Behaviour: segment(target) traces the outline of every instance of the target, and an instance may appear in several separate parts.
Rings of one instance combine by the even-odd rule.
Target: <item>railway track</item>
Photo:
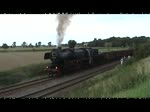
[[[16,91],[22,88],[28,87],[32,85],[36,85],[36,84],[44,82],[49,80],[51,79],[47,76],[43,76],[45,77],[36,78],[32,80],[20,83],[9,86],[2,88],[0,88],[0,97],[7,96],[8,94],[12,94],[11,93]]]
[[[57,84],[44,89],[39,90],[35,92],[33,92],[29,94],[18,97],[20,98],[36,98],[34,97],[38,98],[36,97],[40,98],[47,97],[52,97],[59,92],[67,88],[80,83],[81,82],[82,82],[95,76],[100,73],[102,73],[113,68],[117,65],[118,65],[119,62],[114,62],[116,63],[108,64],[103,66],[99,69],[95,69],[92,71],[91,72],[87,72],[86,74],[80,76],[79,74],[79,76],[68,80]]]

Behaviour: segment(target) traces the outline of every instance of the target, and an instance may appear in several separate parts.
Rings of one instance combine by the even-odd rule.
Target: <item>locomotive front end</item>
[[[48,74],[50,76],[54,76],[62,74],[61,73],[61,67],[53,65],[50,65],[46,67],[45,70]]]
[[[50,59],[52,63],[50,65],[46,66],[45,70],[46,72],[46,74],[47,72],[49,76],[53,76],[60,75],[62,73],[60,64],[61,60],[60,56],[61,48],[57,48],[59,49],[54,49],[50,52],[49,53],[45,53],[44,59]]]

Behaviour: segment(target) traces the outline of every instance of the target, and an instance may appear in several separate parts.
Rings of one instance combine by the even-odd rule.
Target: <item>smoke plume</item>
[[[61,43],[62,43],[66,29],[69,25],[70,23],[70,18],[74,15],[70,14],[60,14],[58,15],[57,16],[58,23],[57,30],[57,37],[58,35],[57,40],[57,44],[59,47]]]

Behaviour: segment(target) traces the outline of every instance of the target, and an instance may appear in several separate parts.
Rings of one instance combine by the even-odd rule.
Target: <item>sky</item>
[[[68,42],[70,40],[74,40],[78,42],[78,43],[91,41],[95,38],[100,39],[98,38],[104,39],[109,38],[113,36],[118,37],[123,37],[130,36],[128,37],[141,36],[146,36],[150,37],[150,15],[148,14],[76,14],[69,20],[71,20],[70,24],[67,28],[65,34],[64,39],[62,43],[64,44]],[[0,17],[0,46],[4,43],[6,43],[11,46],[14,41],[15,41],[17,45],[21,45],[24,41],[28,43],[26,44],[32,43],[34,46],[36,42],[42,42],[42,45],[48,45],[48,42],[52,42],[52,45],[57,45],[57,33],[56,29],[58,24],[58,22],[56,18],[57,14],[1,14]]]

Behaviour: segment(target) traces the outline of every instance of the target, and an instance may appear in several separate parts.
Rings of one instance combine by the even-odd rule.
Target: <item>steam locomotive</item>
[[[86,48],[80,48],[76,49],[72,48],[61,49],[61,47],[54,49],[50,52],[45,53],[44,57],[45,61],[46,59],[50,59],[52,62],[51,64],[46,67],[46,71],[47,71],[49,75],[53,76],[57,76],[67,72],[71,72],[76,70],[83,69],[106,63],[121,59],[121,57],[126,56],[131,56],[133,55],[133,51],[132,49],[119,51],[105,52],[98,52],[98,49]]]

